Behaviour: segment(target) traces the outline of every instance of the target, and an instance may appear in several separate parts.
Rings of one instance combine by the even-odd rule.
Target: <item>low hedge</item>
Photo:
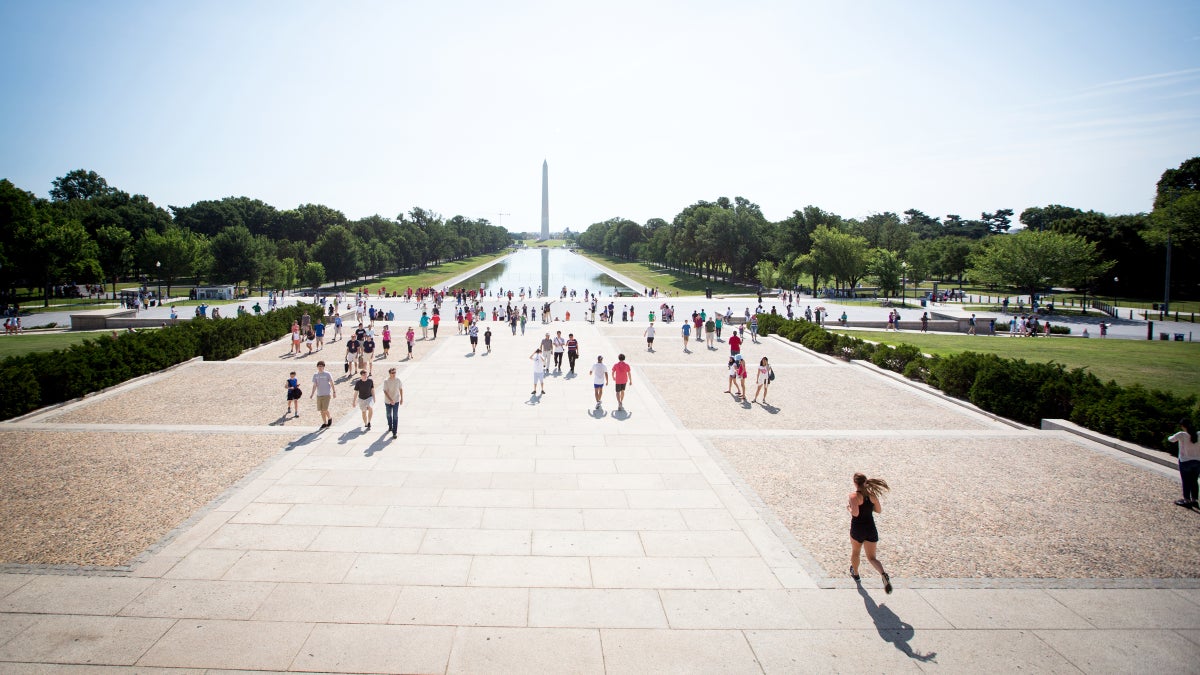
[[[1141,445],[1176,453],[1177,447],[1165,440],[1181,418],[1198,416],[1196,396],[1182,397],[1158,390],[1149,390],[1139,385],[1121,386],[1112,381],[1105,383],[1084,368],[1069,369],[1058,363],[1036,363],[967,351],[949,356],[926,357],[916,346],[903,344],[893,348],[887,345],[873,345],[855,337],[833,334],[816,324],[802,319],[792,321],[777,315],[764,315],[759,317],[759,332],[764,335],[776,334],[818,352],[849,360],[868,360],[877,366],[903,374],[907,378],[925,382],[956,398],[967,400],[986,411],[1035,427],[1045,418],[1063,418],[1098,432]]]
[[[202,355],[205,360],[221,361],[236,357],[245,350],[277,339],[290,331],[291,325],[307,311],[315,319],[323,315],[323,310],[315,305],[302,304],[271,311],[261,316],[247,315],[230,319],[211,320],[193,319],[163,328],[119,333],[115,337],[102,335],[62,350],[9,357],[0,362],[0,386],[6,394],[0,404],[0,419],[10,419],[45,406],[73,399]]]

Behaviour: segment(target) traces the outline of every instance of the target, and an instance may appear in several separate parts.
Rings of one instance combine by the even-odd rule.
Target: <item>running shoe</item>
[[[881,573],[884,583],[884,589],[886,594],[891,594],[893,590],[889,575],[886,573]]]
[[[856,582],[860,581],[861,577],[856,573],[852,565],[849,569],[849,573],[852,579],[856,581]]]

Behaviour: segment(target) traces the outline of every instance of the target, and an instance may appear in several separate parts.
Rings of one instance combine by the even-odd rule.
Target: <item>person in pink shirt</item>
[[[623,402],[626,386],[632,386],[631,371],[630,367],[625,360],[625,356],[623,353],[618,355],[618,362],[612,366],[611,370],[618,404],[618,411],[624,411]]]

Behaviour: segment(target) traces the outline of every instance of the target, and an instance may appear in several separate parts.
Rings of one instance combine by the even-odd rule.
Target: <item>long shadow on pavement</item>
[[[877,604],[860,582],[856,587],[864,602],[865,608],[871,617],[880,636],[883,640],[890,643],[908,657],[923,662],[931,662],[936,660],[937,652],[931,652],[924,654],[914,651],[909,642],[914,636],[915,632],[912,626],[906,623],[887,606]]]

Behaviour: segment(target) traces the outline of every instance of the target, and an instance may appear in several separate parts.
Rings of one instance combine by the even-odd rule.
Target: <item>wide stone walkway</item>
[[[0,573],[0,672],[105,672],[100,666],[127,667],[141,673],[224,670],[415,673],[567,672],[598,673],[716,672],[727,673],[906,671],[1197,672],[1200,668],[1200,589],[1190,583],[1133,583],[1131,588],[966,583],[898,580],[896,593],[885,595],[873,573],[857,588],[804,549],[771,507],[779,495],[759,494],[718,448],[735,438],[763,438],[781,413],[788,421],[775,437],[874,438],[905,420],[935,436],[993,438],[1029,434],[852,365],[838,364],[772,341],[763,346],[782,373],[774,410],[728,405],[706,382],[722,385],[724,345],[691,364],[678,362],[677,326],[661,330],[658,353],[645,353],[640,328],[571,322],[550,327],[577,333],[583,350],[577,373],[548,376],[545,395],[531,395],[531,353],[544,327],[531,323],[522,338],[497,325],[493,353],[471,354],[468,342],[447,323],[436,341],[418,341],[417,360],[397,362],[405,393],[398,440],[390,439],[380,404],[371,431],[362,430],[348,383],[340,383],[335,427],[315,432],[316,414],[306,397],[305,421],[285,450],[153,551],[129,574]],[[786,418],[801,394],[783,389],[783,381],[804,371],[842,384],[835,394],[900,397],[909,408],[894,421],[894,409],[837,411],[814,396],[809,414]],[[610,365],[623,349],[634,366],[634,382],[621,413],[609,386],[601,410],[594,409],[588,367],[600,353]],[[245,366],[280,363],[276,345],[240,357]],[[805,506],[831,513],[843,507],[836,501]],[[335,343],[325,357],[336,366],[341,346]],[[285,444],[278,435],[261,434],[262,443]]]

